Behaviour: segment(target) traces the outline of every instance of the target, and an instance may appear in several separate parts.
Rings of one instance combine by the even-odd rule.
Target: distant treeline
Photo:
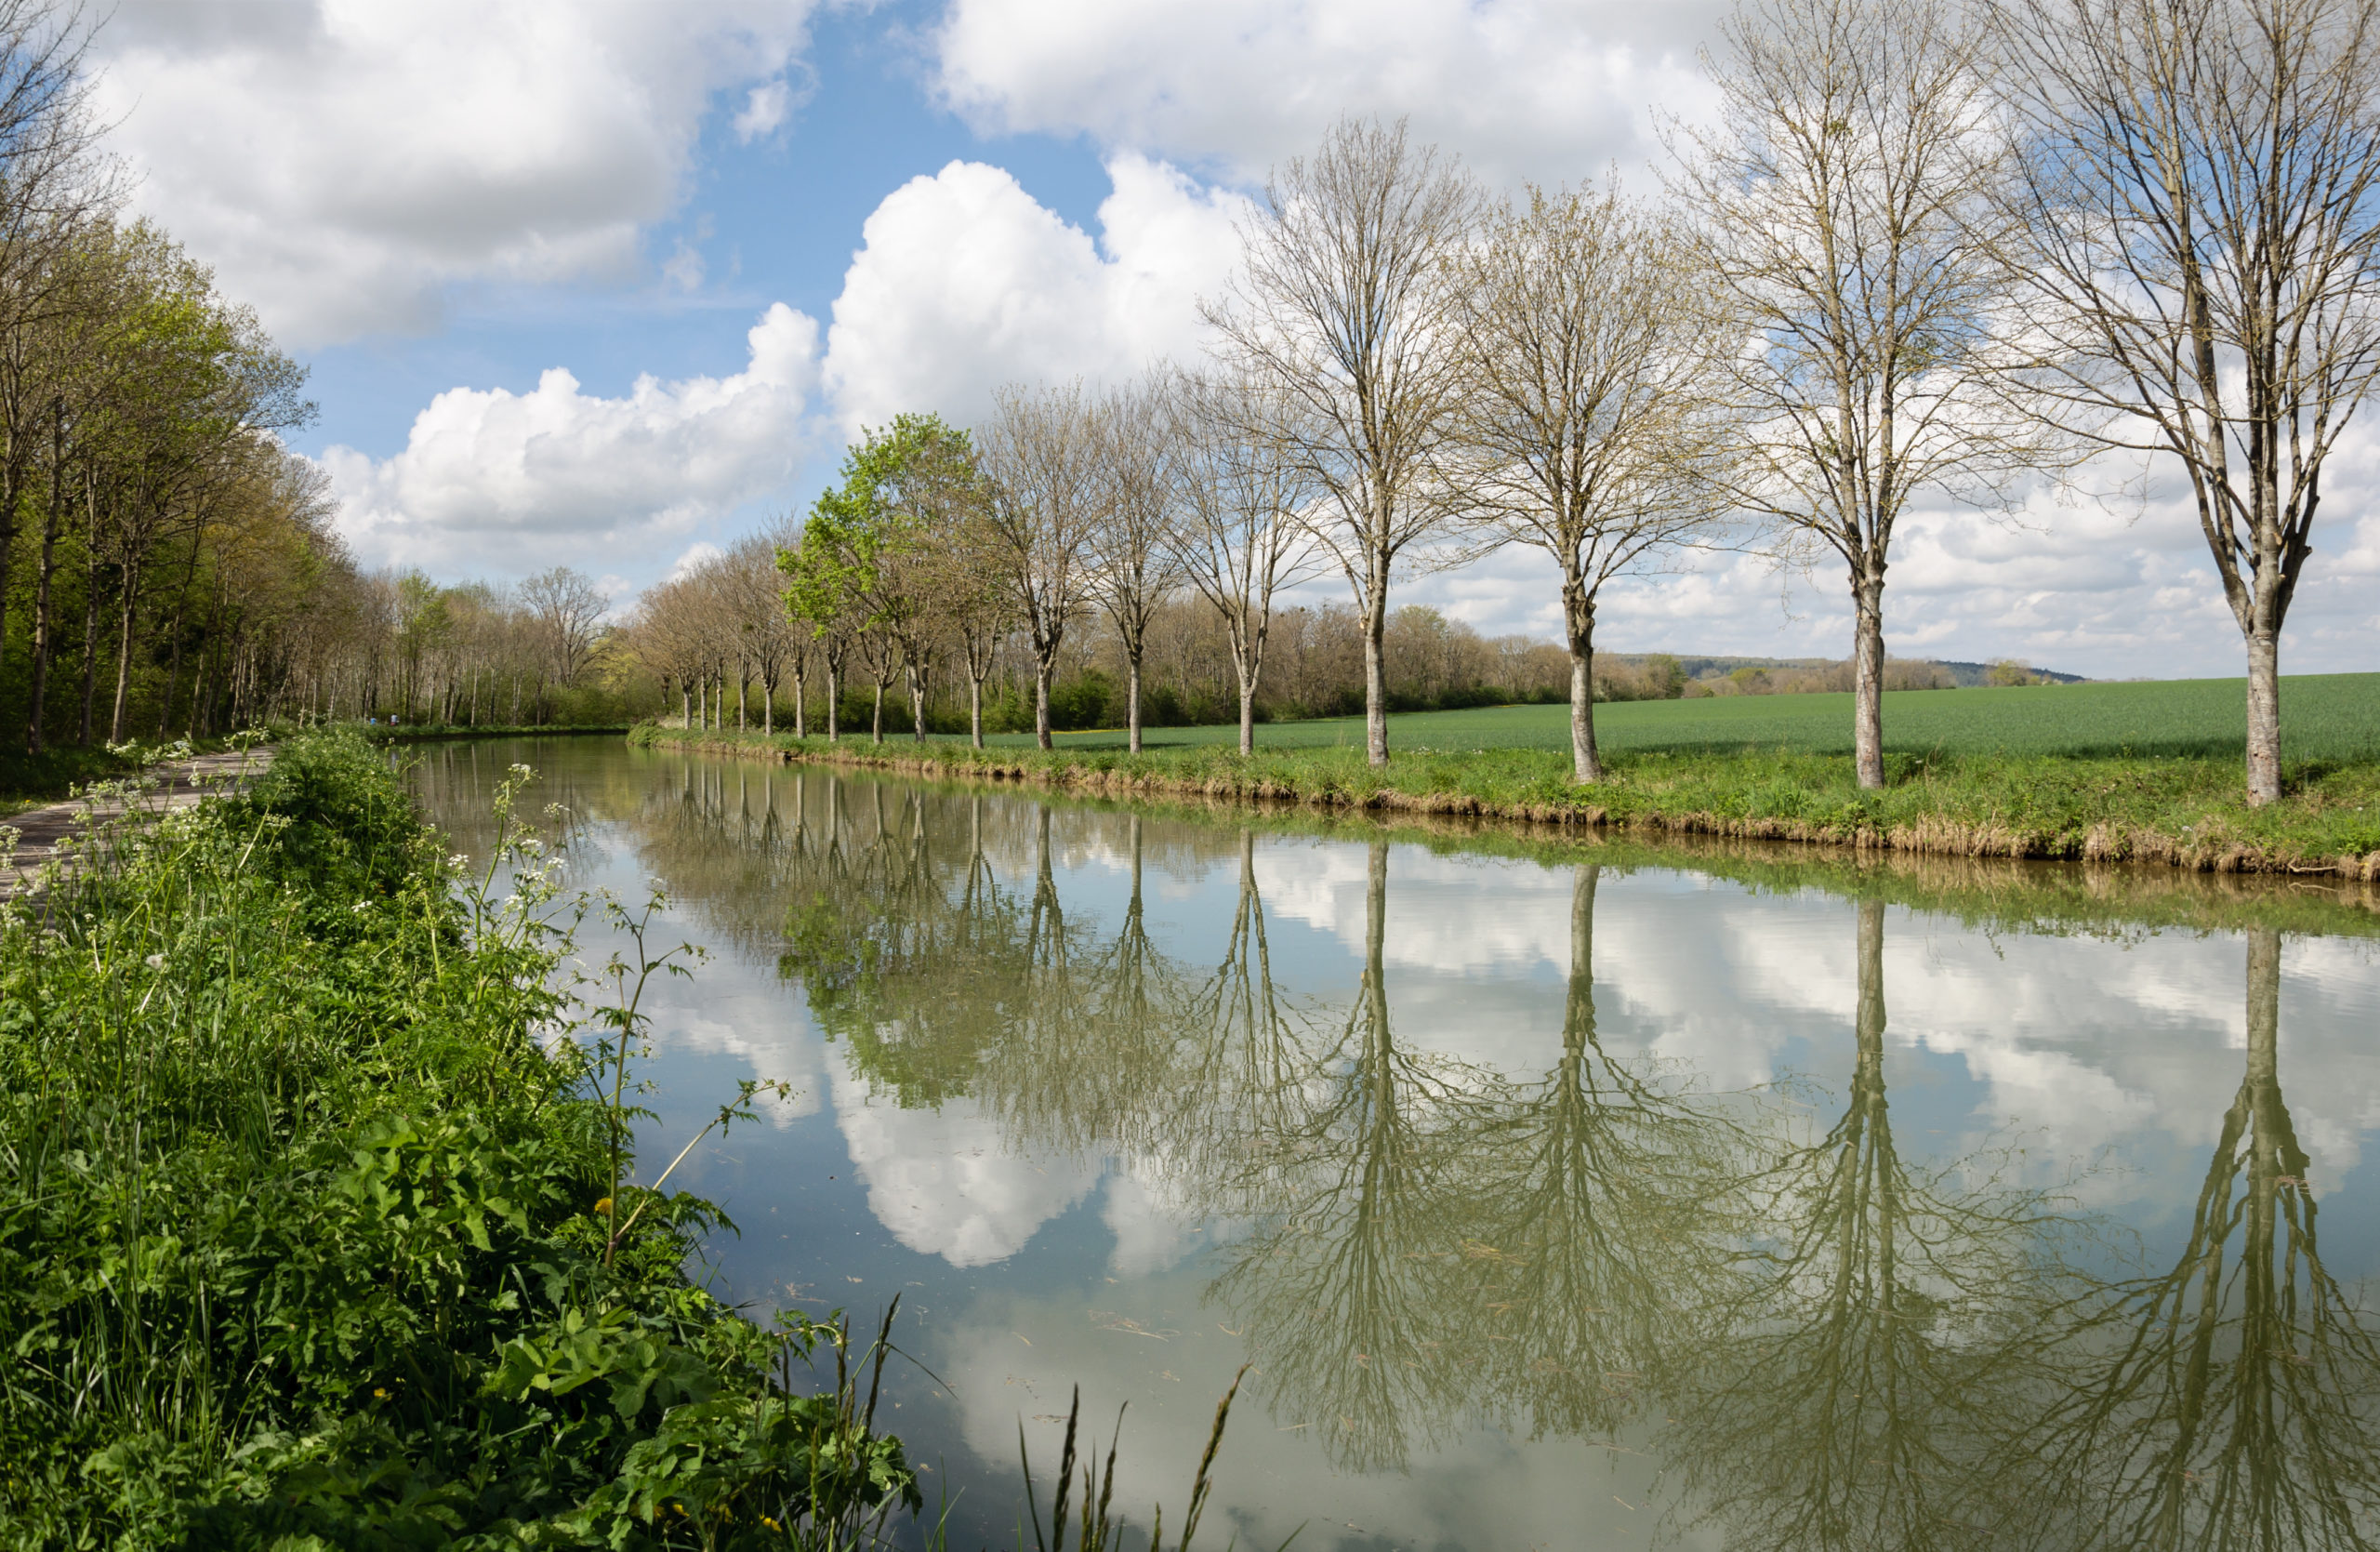
[[[1569,656],[1556,643],[1518,633],[1491,637],[1431,607],[1408,604],[1392,612],[1382,635],[1390,708],[1397,711],[1442,710],[1506,704],[1559,704],[1568,696]],[[1276,611],[1256,715],[1263,722],[1360,715],[1366,708],[1361,620],[1351,606],[1328,603]],[[1143,664],[1144,722],[1148,726],[1225,725],[1237,719],[1237,690],[1228,641],[1217,613],[1197,599],[1176,599],[1155,609],[1146,633]],[[1848,691],[1853,667],[1846,661],[1752,659],[1663,654],[1609,654],[1597,657],[1593,694],[1604,702]],[[1051,726],[1062,731],[1123,726],[1127,679],[1124,644],[1113,628],[1095,621],[1063,646],[1051,696]],[[795,726],[796,686],[781,674],[772,696],[754,663],[739,683],[733,658],[716,694],[695,687],[669,704],[670,719],[728,726]],[[986,733],[1028,733],[1034,729],[1033,669],[1026,643],[1011,638],[986,683],[984,720]],[[2012,663],[1986,665],[1887,659],[1884,686],[1892,691],[2072,680]],[[650,708],[662,702],[658,670],[608,638],[597,655],[606,670],[572,704]],[[962,735],[970,728],[966,683],[945,683],[927,695],[928,732]],[[866,733],[874,727],[878,703],[871,683],[842,684],[839,725]],[[814,732],[825,725],[825,683],[813,671],[801,685],[802,725]],[[914,731],[906,696],[888,692],[881,704],[886,734]],[[757,546],[745,564],[774,572]],[[766,576],[755,576],[753,594],[770,600]],[[735,563],[732,554],[710,564],[723,570]]]

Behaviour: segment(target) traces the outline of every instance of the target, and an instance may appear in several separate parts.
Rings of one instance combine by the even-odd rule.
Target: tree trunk
[[[971,676],[971,734],[972,747],[977,749],[984,749],[983,715],[982,705],[983,681],[981,677]]]
[[[11,564],[18,529],[19,505],[22,484],[21,461],[18,456],[16,436],[12,427],[7,438],[5,456],[0,458],[6,468],[5,480],[0,480],[0,672],[5,670],[6,623]]]
[[[1581,577],[1566,577],[1565,595],[1566,633],[1571,670],[1570,717],[1575,781],[1583,785],[1601,781],[1603,776],[1594,725],[1593,684],[1593,637],[1594,622],[1593,604]]]
[[[1854,713],[1854,749],[1858,786],[1864,789],[1881,789],[1885,784],[1882,745],[1881,707],[1884,657],[1882,624],[1884,579],[1881,564],[1871,562],[1867,571],[1855,575]]]
[[[914,741],[920,744],[925,742],[927,734],[924,723],[926,692],[923,675],[912,670],[909,675],[910,698],[912,703]]]
[[[211,688],[209,670],[214,665],[216,646],[211,622],[207,628],[207,635],[201,644],[194,664],[185,736],[194,738],[211,731],[205,720],[205,698]]]
[[[1037,658],[1036,672],[1036,731],[1038,748],[1046,750],[1053,749],[1050,704],[1053,662],[1049,657]]]
[[[2259,628],[2247,635],[2248,670],[2246,688],[2246,769],[2248,799],[2253,807],[2276,802],[2281,795],[2281,776],[2278,671],[2278,630]]]
[[[1599,782],[1603,776],[1594,725],[1592,674],[1593,654],[1591,640],[1574,640],[1570,652],[1570,717],[1575,781],[1583,785]]]
[[[1136,647],[1128,656],[1128,751],[1136,755],[1143,751],[1143,730],[1141,696],[1142,666],[1140,650]]]
[[[806,738],[807,715],[806,709],[806,667],[798,664],[793,676],[793,685],[795,693],[793,705],[795,723],[794,734],[797,739]]]
[[[831,744],[839,739],[840,714],[840,674],[838,666],[830,660],[827,669],[826,723],[826,737]]]
[[[1384,767],[1389,762],[1384,662],[1385,575],[1375,577],[1370,598],[1366,604],[1364,624],[1367,745],[1368,763],[1375,767]]]
[[[747,731],[747,695],[749,681],[745,666],[739,661],[737,705],[737,732],[742,733]]]
[[[96,656],[99,597],[98,542],[94,528],[89,546],[82,657],[78,746],[87,749],[92,742],[96,682]]]
[[[1239,714],[1238,750],[1243,757],[1253,755],[1253,702],[1254,689],[1252,683],[1243,678],[1239,693]]]
[[[123,741],[127,708],[129,670],[133,631],[138,594],[138,566],[128,561],[124,573],[120,615],[119,649],[112,723],[109,742],[115,743]]]
[[[883,705],[886,683],[881,678],[874,682],[874,694],[872,722],[872,742],[880,746],[883,742]]]
[[[179,675],[184,654],[189,590],[193,579],[199,542],[193,534],[191,557],[170,631],[171,652],[168,678],[162,696],[156,736],[163,740],[168,727],[174,700],[179,688]],[[406,710],[410,711],[412,699],[408,695]]]
[[[49,663],[56,647],[50,604],[55,564],[55,547],[59,530],[59,490],[54,477],[51,506],[45,522],[40,550],[32,627],[27,748],[30,753],[41,753],[45,744],[43,725]]]
[[[766,677],[762,681],[763,737],[774,737],[774,681]]]

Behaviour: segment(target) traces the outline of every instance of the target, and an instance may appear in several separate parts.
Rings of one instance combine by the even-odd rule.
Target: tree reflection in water
[[[1665,1399],[1675,1419],[1661,1444],[1699,1498],[1697,1517],[1725,1526],[1730,1547],[1837,1549],[1984,1548],[2006,1545],[2043,1484],[2004,1472],[2010,1427],[2049,1377],[2061,1291],[2053,1252],[2066,1225],[2042,1196],[2003,1187],[1985,1159],[1913,1170],[1897,1149],[1886,1094],[1882,902],[1869,899],[1857,906],[1858,982],[1854,1069],[1844,1111],[1821,1138],[1784,1151],[1760,1177],[1762,1228],[1706,1339],[1668,1366]]]
[[[1264,1373],[1275,1416],[1308,1426],[1344,1466],[1362,1470],[1402,1467],[1413,1429],[1434,1438],[1448,1421],[1435,1401],[1448,1386],[1458,1353],[1448,1298],[1458,1280],[1447,1252],[1461,1244],[1471,1200],[1461,1180],[1463,1120],[1483,1074],[1399,1048],[1393,1035],[1383,962],[1388,842],[1382,838],[1368,846],[1364,970],[1337,1041],[1310,1063],[1303,1104],[1255,1158],[1264,1189],[1235,1193],[1264,1214],[1265,1227],[1236,1246],[1214,1290],[1247,1325],[1251,1356]]]
[[[2279,1080],[2281,935],[2257,927],[2247,932],[2245,1075],[2223,1119],[2181,1254],[2164,1273],[2105,1285],[2069,1334],[2069,1379],[2051,1393],[2030,1442],[2033,1468],[2070,1484],[2065,1498],[2098,1507],[2064,1543],[2096,1548],[2362,1548],[2380,1544],[2380,1352],[2372,1312],[2324,1268],[2317,1243],[2318,1203]]]
[[[1249,1215],[1277,1198],[1316,1072],[1316,1022],[1308,1007],[1286,994],[1274,979],[1264,906],[1256,874],[1256,833],[1244,828],[1237,834],[1237,882],[1229,933],[1220,963],[1204,980],[1182,979],[1175,1068],[1167,1086],[1157,1147],[1176,1174],[1199,1183],[1198,1193],[1210,1210],[1226,1218]]]
[[[1576,866],[1571,908],[1571,952],[1559,1063],[1537,1084],[1495,1084],[1463,1143],[1479,1217],[1459,1252],[1473,1280],[1454,1311],[1477,1338],[1472,1377],[1482,1410],[1523,1425],[1531,1435],[1612,1435],[1637,1413],[1647,1375],[1667,1353],[1699,1344],[1691,1299],[1719,1278],[1746,1136],[1719,1106],[1647,1065],[1615,1062],[1597,1038],[1593,995],[1593,926],[1599,865]]]
[[[1561,1051],[1541,1077],[1512,1076],[1399,1043],[1385,972],[1390,843],[1368,842],[1361,977],[1342,1008],[1290,994],[1276,980],[1253,831],[1169,827],[1163,845],[1237,865],[1222,958],[1197,969],[1169,956],[1146,920],[1143,882],[1150,820],[1092,814],[1070,832],[1124,863],[1130,888],[1112,929],[1064,900],[1050,805],[795,775],[787,812],[691,771],[684,791],[641,807],[637,839],[654,871],[716,882],[686,891],[722,919],[787,945],[783,963],[859,1076],[909,1106],[972,1096],[1021,1149],[1117,1152],[1182,1214],[1250,1223],[1210,1290],[1245,1326],[1277,1422],[1303,1425],[1346,1469],[1396,1468],[1417,1445],[1484,1421],[1535,1436],[1606,1438],[1636,1425],[1668,1465],[1676,1524],[1721,1531],[1729,1547],[2053,1549],[2366,1547],[2380,1543],[2380,1346],[2358,1293],[2323,1268],[2307,1164],[2280,1087],[2280,935],[2249,931],[2246,1061],[2176,1259],[2150,1275],[2113,1274],[2103,1241],[2116,1234],[2002,1176],[2004,1149],[1914,1166],[1897,1149],[1888,1097],[1883,904],[1857,905],[1858,991],[1849,1086],[1831,1126],[1783,1141],[1775,1106],[1695,1093],[1688,1076],[1607,1054],[1597,1033],[1593,956],[1598,867],[1577,866]]]

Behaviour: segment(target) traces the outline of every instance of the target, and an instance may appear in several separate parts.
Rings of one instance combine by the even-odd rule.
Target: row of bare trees
[[[1725,493],[1844,563],[1856,602],[1861,683],[1857,744],[1862,783],[1882,783],[1878,701],[1884,577],[1895,524],[1913,498],[2002,497],[2016,481],[2106,453],[2143,456],[2187,489],[2247,654],[2247,795],[2259,803],[2280,796],[2279,641],[2308,551],[2326,465],[2380,368],[2380,7],[2372,0],[1988,0],[1964,7],[1909,0],[1765,0],[1739,11],[1713,67],[1725,108],[1714,128],[1681,136],[1678,189],[1720,294],[1759,346],[1726,357],[1730,397],[1749,432]]]
[[[1855,754],[1861,785],[1881,786],[1884,588],[1895,528],[1914,501],[2011,501],[2104,453],[2139,453],[2182,477],[2246,647],[2250,800],[2280,795],[2278,649],[2286,611],[2309,553],[2324,470],[2380,366],[2380,5],[2373,0],[1746,0],[1706,60],[1721,107],[1708,126],[1673,126],[1667,207],[1629,204],[1611,188],[1488,206],[1459,170],[1393,126],[1342,123],[1316,155],[1277,167],[1249,230],[1244,271],[1208,312],[1219,357],[1297,405],[1296,460],[1323,498],[1302,517],[1344,572],[1376,642],[1392,578],[1407,555],[1467,524],[1554,554],[1579,676],[1577,775],[1597,773],[1585,689],[1597,585],[1673,546],[1732,537],[1843,564],[1854,605]],[[1370,752],[1385,759],[1384,695],[1373,684]]]
[[[608,596],[594,581],[570,567],[556,567],[509,587],[479,581],[442,586],[418,570],[362,575],[350,571],[320,588],[315,604],[322,629],[293,660],[279,696],[262,714],[301,721],[348,719],[464,726],[521,725],[623,719],[634,696],[632,677],[619,672]]]
[[[1883,784],[1885,586],[1895,534],[1914,503],[2013,510],[2112,455],[2145,455],[2183,477],[2248,651],[2248,794],[2280,794],[2278,638],[2310,546],[2323,471],[2378,367],[2375,168],[2380,166],[2380,0],[1745,0],[1707,60],[1720,109],[1707,124],[1672,126],[1666,199],[1638,199],[1609,182],[1490,199],[1456,164],[1392,126],[1350,120],[1274,171],[1243,230],[1243,262],[1223,293],[1204,302],[1209,358],[1193,369],[1161,363],[1121,385],[1012,384],[972,431],[919,415],[866,434],[803,526],[768,535],[647,598],[649,654],[705,714],[729,679],[822,670],[832,735],[847,674],[873,683],[879,737],[885,691],[904,682],[919,735],[937,676],[964,672],[980,738],[985,682],[1010,651],[1030,663],[1037,732],[1049,745],[1051,687],[1069,645],[1095,620],[1120,653],[1130,745],[1139,748],[1144,657],[1155,625],[1185,595],[1213,609],[1236,677],[1247,750],[1281,590],[1335,570],[1361,624],[1369,758],[1388,759],[1386,640],[1399,578],[1517,544],[1554,560],[1569,663],[1576,777],[1596,780],[1594,617],[1606,584],[1717,546],[1842,566],[1853,611],[1854,761],[1862,786]]]
[[[764,732],[773,732],[780,685],[791,685],[797,733],[808,733],[806,687],[813,661],[808,636],[788,613],[776,564],[778,546],[796,537],[791,524],[779,524],[647,590],[639,602],[631,631],[634,653],[646,670],[659,679],[665,703],[674,696],[686,726],[726,726],[729,688],[733,684],[736,727],[756,721]],[[756,683],[760,689],[756,717],[749,695]]]

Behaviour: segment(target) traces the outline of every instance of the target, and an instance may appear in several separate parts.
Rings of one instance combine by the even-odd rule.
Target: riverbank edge
[[[624,723],[589,724],[452,725],[362,725],[358,730],[372,743],[382,744],[525,737],[548,737],[590,736],[620,736],[628,733],[634,724]]]
[[[1185,751],[977,749],[949,740],[908,749],[719,729],[693,733],[645,723],[628,730],[629,745],[946,779],[1025,784],[1106,797],[1180,796],[1477,818],[1523,825],[1625,829],[1642,836],[1687,835],[1959,856],[2162,865],[2198,872],[2323,875],[2368,883],[2380,882],[2380,817],[2346,847],[2321,847],[2307,840],[2245,831],[2239,816],[2211,803],[2187,825],[2172,828],[2106,816],[2085,825],[2040,822],[2021,813],[1962,814],[1944,803],[1894,818],[1856,813],[1817,818],[1759,811],[1768,792],[1748,781],[1732,796],[1742,811],[1730,813],[1712,803],[1666,803],[1661,793],[1616,778],[1589,791],[1540,776],[1510,797],[1470,784],[1429,781],[1462,756],[1439,753],[1404,768],[1425,778],[1418,789],[1395,784],[1401,772],[1394,763],[1385,776],[1324,749],[1259,750],[1251,757],[1201,745]],[[1565,761],[1554,750],[1478,751],[1543,764],[1561,772]]]

